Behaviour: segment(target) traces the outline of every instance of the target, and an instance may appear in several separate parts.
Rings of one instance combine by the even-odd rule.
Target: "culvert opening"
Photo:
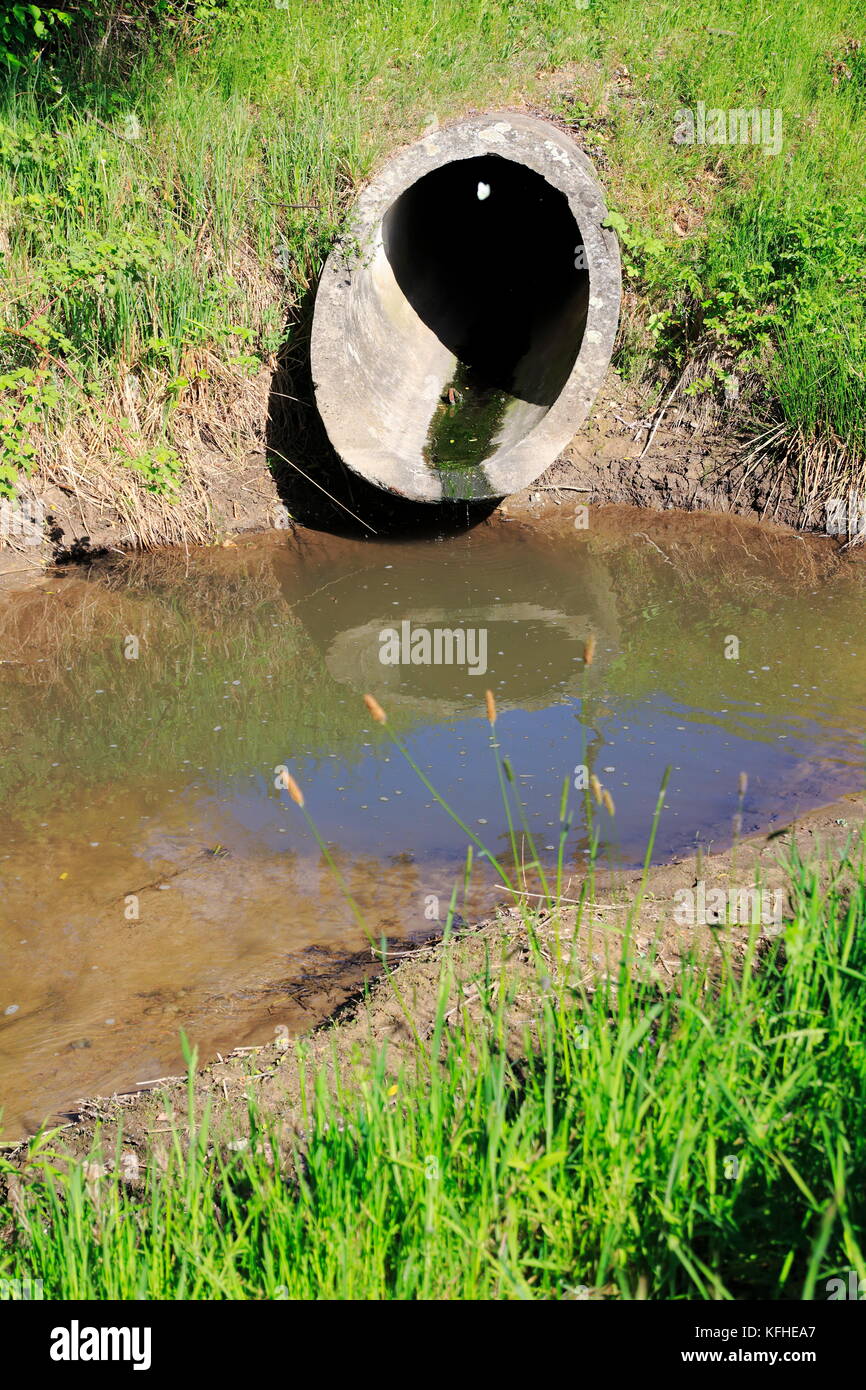
[[[517,442],[557,400],[575,365],[586,324],[589,282],[582,236],[565,195],[532,169],[496,154],[452,161],[417,180],[398,197],[382,219],[383,247],[398,287],[414,311],[455,359],[454,371],[444,384],[432,415],[423,452],[426,463],[439,471],[477,468],[500,444]]]
[[[582,150],[553,124],[520,113],[487,111],[429,133],[388,160],[358,196],[346,237],[330,252],[317,291],[311,346],[311,366],[317,406],[331,443],[344,463],[380,488],[421,503],[503,497],[529,484],[558,458],[585,420],[609,366],[618,320],[621,288],[618,246],[607,221],[604,195]]]

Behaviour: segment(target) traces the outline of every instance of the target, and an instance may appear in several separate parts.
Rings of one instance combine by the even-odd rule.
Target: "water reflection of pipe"
[[[583,647],[591,632],[596,637],[596,657],[590,684],[596,687],[618,645],[619,631],[614,594],[605,563],[582,552],[565,559],[555,551],[498,536],[481,538],[456,554],[435,545],[354,547],[349,554],[332,551],[304,567],[275,562],[285,594],[334,679],[361,694],[370,691],[424,720],[453,718],[479,708],[486,687],[494,689],[501,708],[540,709],[565,698],[583,695]],[[419,642],[407,651],[407,632]]]
[[[427,718],[449,718],[466,714],[473,695],[480,707],[484,689],[509,673],[498,702],[502,710],[518,706],[528,710],[545,708],[560,695],[580,695],[583,663],[576,660],[592,627],[587,614],[574,617],[534,604],[506,604],[493,607],[473,607],[462,610],[457,621],[452,611],[439,608],[419,611],[395,628],[393,616],[383,612],[367,623],[338,633],[325,651],[326,667],[334,679],[361,692],[376,688],[391,704]],[[391,632],[405,655],[407,627],[412,635],[430,634],[430,648],[436,653],[436,638],[442,655],[468,657],[460,666],[454,659],[443,664],[401,660],[396,663],[382,659],[389,653]],[[549,675],[529,662],[521,662],[519,674],[513,663],[514,652],[541,645],[546,650],[561,650],[562,659]],[[484,641],[465,642],[466,633],[484,633]]]

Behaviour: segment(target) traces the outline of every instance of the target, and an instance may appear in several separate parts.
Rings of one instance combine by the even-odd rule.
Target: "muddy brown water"
[[[309,810],[373,936],[410,943],[439,932],[456,882],[459,912],[471,920],[503,896],[482,858],[464,880],[466,838],[388,740],[395,730],[439,792],[497,855],[508,858],[508,835],[484,711],[485,688],[497,694],[500,744],[513,763],[527,819],[547,860],[555,859],[562,783],[585,765],[611,790],[617,814],[596,813],[602,859],[627,866],[640,862],[664,767],[672,773],[655,851],[657,860],[729,843],[740,771],[749,773],[743,832],[772,827],[861,784],[866,707],[863,567],[839,560],[831,543],[763,532],[739,520],[612,509],[594,513],[589,531],[575,526],[575,509],[564,506],[535,522],[494,520],[465,535],[404,543],[270,535],[225,548],[134,557],[83,572],[74,569],[0,601],[0,784],[4,830],[0,853],[0,1095],[5,1137],[30,1132],[84,1095],[130,1089],[180,1068],[182,1028],[204,1056],[316,1024],[374,967],[368,942],[300,812],[273,782],[281,764],[303,785]],[[445,630],[475,634],[471,664],[382,663],[386,643],[422,658]],[[580,793],[571,791],[574,820],[564,848],[565,874],[578,883],[591,849]],[[371,721],[361,700],[370,689],[388,711],[387,731]],[[582,650],[595,635],[595,661],[586,669]]]

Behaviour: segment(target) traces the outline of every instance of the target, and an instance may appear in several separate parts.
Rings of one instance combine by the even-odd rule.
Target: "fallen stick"
[[[587,902],[581,903],[581,900],[577,900],[561,897],[554,900],[569,905],[581,905],[604,910],[618,910],[626,906],[625,904],[609,905]],[[517,890],[502,884],[496,884],[495,887],[519,896],[533,897],[548,901],[550,895],[535,893],[524,890]]]
[[[645,444],[641,453],[638,457],[638,462],[642,459],[650,447],[654,438],[656,432],[667,409],[674,397],[685,376],[685,368],[680,377],[659,411],[656,417]]]

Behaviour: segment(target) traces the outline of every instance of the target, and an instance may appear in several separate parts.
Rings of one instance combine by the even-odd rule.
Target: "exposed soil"
[[[235,534],[289,525],[275,480],[260,449],[240,449],[231,455],[201,446],[187,454],[187,474],[181,499],[173,503],[145,491],[130,480],[130,470],[117,465],[111,470],[103,468],[86,477],[71,467],[64,478],[39,475],[20,487],[21,507],[41,504],[45,534],[41,544],[23,544],[21,538],[0,537],[0,585],[18,584],[54,563],[86,562],[106,553],[176,544],[218,543]],[[271,372],[264,372],[255,384],[262,418],[266,416]]]
[[[733,406],[725,416],[697,412],[689,403],[649,406],[645,393],[624,383],[611,371],[587,425],[535,486],[585,487],[588,504],[624,502],[650,509],[707,510],[738,515],[807,530],[821,529],[823,518],[804,511],[796,497],[791,479],[783,477],[766,462],[750,461],[743,420]]]
[[[182,501],[173,505],[147,494],[123,501],[123,479],[105,477],[68,485],[32,483],[23,491],[21,500],[43,504],[46,536],[41,545],[25,545],[0,536],[0,585],[19,585],[51,564],[84,561],[108,552],[175,544],[228,543],[233,535],[276,528],[345,529],[377,534],[412,532],[432,526],[463,525],[491,509],[454,504],[432,507],[389,496],[347,474],[321,438],[311,437],[305,424],[302,443],[289,418],[273,421],[263,445],[231,457],[200,447]],[[507,516],[528,509],[546,494],[552,505],[567,500],[593,506],[621,502],[655,510],[705,510],[771,521],[782,527],[815,531],[823,527],[823,517],[800,506],[791,481],[765,463],[749,460],[743,419],[733,406],[726,416],[696,410],[692,404],[652,405],[644,390],[625,385],[612,368],[587,425],[537,483],[499,504]],[[269,417],[268,392],[280,399],[305,389],[293,372],[264,373],[257,384],[263,420]],[[290,459],[302,458],[305,478]]]
[[[395,983],[422,1042],[432,1031],[445,952],[454,970],[448,1005],[448,1024],[458,1025],[463,1012],[478,1014],[487,978],[497,979],[497,965],[505,963],[514,998],[508,1015],[510,1047],[519,1054],[539,993],[550,984],[537,974],[521,913],[506,904],[492,918],[473,928],[459,921],[449,947],[439,941],[406,949],[405,944],[390,955],[391,979],[370,956],[346,962],[330,981],[318,976],[305,1005],[321,1012],[321,1023],[304,1039],[307,1065],[340,1066],[344,1080],[369,1066],[369,1045],[387,1045],[387,1069],[394,1075],[417,1047],[395,992]],[[697,953],[711,971],[722,946],[742,955],[749,927],[680,926],[674,921],[676,894],[703,881],[707,890],[741,888],[759,881],[769,894],[786,884],[785,860],[793,849],[817,862],[834,863],[866,826],[866,796],[858,793],[846,797],[784,829],[751,837],[728,850],[701,859],[677,859],[650,872],[633,928],[637,968],[647,970],[663,989],[672,986],[687,954]],[[188,1122],[186,1077],[154,1078],[136,1093],[88,1098],[57,1134],[60,1151],[98,1164],[98,1171],[112,1171],[120,1151],[128,1181],[136,1184],[141,1162],[164,1162],[175,1124],[183,1135]],[[194,1087],[196,1113],[210,1105],[213,1142],[243,1141],[248,1129],[248,1096],[252,1089],[264,1116],[278,1121],[287,1140],[304,1129],[297,1053],[291,1041],[279,1037],[275,1043],[219,1055],[195,1074]],[[639,872],[597,877],[592,906],[585,909],[569,974],[591,993],[603,973],[615,970],[626,924],[641,885]],[[552,981],[557,979],[556,927],[545,910],[535,920]],[[576,909],[565,904],[561,910],[560,942],[571,943]],[[26,1166],[27,1140],[6,1149]],[[782,929],[771,922],[760,929],[766,940]],[[368,988],[350,992],[366,975]]]

